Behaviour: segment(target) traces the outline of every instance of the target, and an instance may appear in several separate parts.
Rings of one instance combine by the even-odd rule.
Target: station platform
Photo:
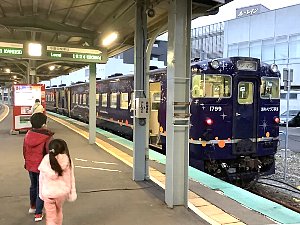
[[[68,144],[71,156],[75,166],[75,174],[78,199],[72,203],[66,202],[64,206],[64,225],[120,225],[153,225],[157,224],[188,225],[216,224],[237,225],[248,224],[252,225],[273,224],[293,224],[300,223],[299,215],[280,206],[270,206],[266,211],[275,211],[276,207],[280,209],[276,214],[281,214],[281,218],[265,214],[263,208],[267,205],[261,205],[262,203],[250,195],[245,195],[248,200],[260,206],[261,210],[255,211],[245,204],[241,204],[237,199],[228,196],[228,192],[234,192],[236,196],[243,194],[233,186],[227,186],[224,182],[218,183],[218,189],[211,186],[217,185],[215,178],[208,179],[203,173],[197,173],[191,168],[193,176],[190,180],[189,203],[189,208],[181,207],[168,208],[164,201],[164,183],[165,177],[164,173],[163,156],[155,155],[156,159],[150,161],[150,174],[151,180],[139,182],[132,181],[132,150],[130,150],[130,142],[107,132],[97,129],[97,145],[89,145],[87,140],[88,134],[87,125],[62,116],[58,116],[48,113],[48,128],[55,133],[54,138],[63,138]],[[23,169],[24,164],[22,150],[24,134],[10,135],[12,116],[3,105],[0,109],[0,163],[1,167],[0,176],[1,187],[0,192],[0,225],[28,225],[33,223],[33,216],[28,214],[29,204],[29,179],[27,171]],[[201,183],[198,179],[207,180]],[[44,220],[39,224],[46,224]]]

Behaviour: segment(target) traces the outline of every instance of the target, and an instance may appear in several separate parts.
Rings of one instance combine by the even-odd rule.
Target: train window
[[[80,95],[76,94],[76,104],[80,103],[79,102],[79,96]]]
[[[123,109],[128,109],[128,93],[121,93],[120,108]]]
[[[113,108],[117,108],[117,93],[111,93],[110,96],[110,107]]]
[[[75,94],[73,92],[72,97],[72,103],[75,104]]]
[[[192,81],[192,97],[195,98],[223,98],[230,97],[231,95],[231,77],[226,75],[211,74],[207,74],[197,75],[197,74],[193,76]]]
[[[101,94],[102,103],[101,106],[103,107],[107,107],[107,93],[102,93],[104,94]]]
[[[100,106],[99,105],[100,94],[96,94],[96,106]]]
[[[82,94],[80,94],[79,97],[79,104],[82,104]]]
[[[238,87],[238,103],[241,104],[252,104],[253,102],[253,94],[254,88],[253,83],[249,82],[239,82]]]
[[[276,99],[280,98],[280,83],[279,78],[263,77],[261,78],[262,82],[260,90],[261,98],[270,99]]]
[[[83,94],[82,99],[82,104],[86,105],[86,94]]]

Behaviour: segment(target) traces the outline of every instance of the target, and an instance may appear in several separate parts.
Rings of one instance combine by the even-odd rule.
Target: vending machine
[[[39,99],[41,104],[43,105],[44,109],[46,108],[45,93],[45,85],[43,84],[17,84],[13,86],[13,127],[11,131],[12,134],[17,133],[21,131],[26,131],[30,129],[31,127],[30,119],[32,112],[31,113],[31,108],[34,104],[36,99]]]

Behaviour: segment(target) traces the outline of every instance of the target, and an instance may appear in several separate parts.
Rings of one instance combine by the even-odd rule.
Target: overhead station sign
[[[24,51],[23,46],[23,44],[16,43],[0,42],[0,56],[16,56],[20,57],[22,56]]]
[[[74,48],[70,47],[49,46],[47,46],[47,56],[53,59],[66,59],[70,61],[88,62],[92,62],[101,63],[101,62],[105,63],[106,61],[105,57],[103,56],[103,52],[99,50],[91,49]]]
[[[107,57],[106,50],[102,50],[86,48],[79,48],[64,46],[57,46],[42,44],[41,52],[42,51],[40,56],[33,56],[28,54],[29,47],[28,43],[18,43],[0,42],[0,56],[20,58],[33,58],[37,60],[46,60],[51,61],[55,60],[64,61],[94,63],[107,63]]]

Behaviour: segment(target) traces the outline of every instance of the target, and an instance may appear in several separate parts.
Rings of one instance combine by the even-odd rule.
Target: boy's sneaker
[[[36,209],[34,208],[30,208],[28,211],[29,214],[34,214],[36,211]]]
[[[42,221],[43,217],[43,214],[35,214],[35,222],[37,222]]]

